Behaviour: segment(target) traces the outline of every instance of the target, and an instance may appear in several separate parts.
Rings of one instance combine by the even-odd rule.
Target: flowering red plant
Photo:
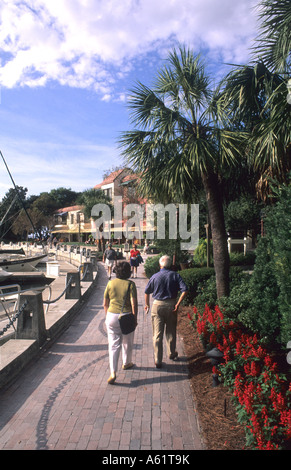
[[[239,421],[244,424],[247,432],[247,444],[262,450],[273,450],[283,448],[284,442],[291,438],[291,384],[284,375],[277,372],[278,366],[269,353],[264,347],[256,334],[251,335],[243,331],[240,326],[224,318],[223,314],[217,305],[213,311],[206,305],[203,313],[201,315],[195,307],[192,322],[197,326],[197,331],[203,343],[208,344],[210,348],[217,347],[223,354],[224,362],[216,367],[213,372],[221,377],[221,381],[232,390],[237,409]]]

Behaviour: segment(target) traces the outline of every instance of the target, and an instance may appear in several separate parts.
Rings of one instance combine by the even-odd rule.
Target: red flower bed
[[[203,314],[200,314],[195,306],[193,318],[189,317],[192,323],[196,328],[202,343],[210,349],[215,347],[223,353],[223,362],[212,371],[219,375],[221,382],[232,391],[238,415],[238,421],[246,427],[246,445],[261,450],[276,450],[283,449],[286,442],[291,439],[291,384],[286,375],[279,371],[278,365],[273,359],[270,353],[263,346],[261,341],[256,334],[250,335],[232,321],[225,319],[220,309],[216,306],[213,312],[206,304]]]

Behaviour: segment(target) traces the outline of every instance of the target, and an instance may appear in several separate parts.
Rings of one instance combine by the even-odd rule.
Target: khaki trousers
[[[168,356],[175,354],[176,350],[176,340],[177,318],[177,312],[173,312],[176,303],[176,299],[170,299],[161,301],[154,300],[152,307],[151,314],[153,334],[153,338],[154,358],[156,364],[160,364],[162,362],[163,354],[163,341],[164,329],[165,331],[167,351]]]

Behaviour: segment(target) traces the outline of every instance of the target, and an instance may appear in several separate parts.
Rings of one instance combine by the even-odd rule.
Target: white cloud
[[[117,149],[111,145],[87,144],[89,143],[79,140],[72,140],[71,144],[63,144],[41,141],[35,142],[23,139],[15,141],[7,138],[3,138],[1,143],[4,150],[4,157],[15,182],[19,186],[27,187],[29,195],[33,194],[37,194],[61,187],[71,188],[75,191],[81,191],[93,187],[97,184],[102,181],[103,173],[115,165],[120,165],[120,158]],[[13,185],[8,174],[1,163],[0,199]]]
[[[247,60],[249,47],[255,35],[255,24],[256,16],[252,8],[258,0],[241,0],[237,2],[229,0],[57,0],[2,0],[0,8],[1,21],[0,36],[0,49],[2,56],[0,78],[3,87],[11,88],[17,86],[43,86],[51,80],[73,87],[94,89],[107,100],[113,95],[115,81],[132,69],[134,59],[146,58],[146,54],[155,52],[163,55],[170,46],[178,41],[187,43],[198,51],[203,44],[213,54],[219,54],[222,60],[241,62]]]

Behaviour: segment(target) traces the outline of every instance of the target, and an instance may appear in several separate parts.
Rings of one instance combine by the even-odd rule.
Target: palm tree
[[[144,197],[150,197],[158,201],[192,202],[200,189],[204,189],[206,197],[213,241],[213,254],[218,298],[229,294],[229,260],[223,210],[222,190],[224,169],[234,164],[239,158],[240,145],[243,140],[243,133],[233,132],[228,116],[224,111],[226,107],[223,96],[212,90],[201,59],[181,45],[178,50],[174,49],[169,55],[167,62],[158,74],[153,90],[139,82],[132,91],[129,100],[129,108],[135,129],[123,133],[119,141],[125,159],[141,177],[139,189]]]
[[[235,69],[225,78],[224,90],[225,98],[231,105],[231,112],[234,122],[249,134],[247,153],[248,165],[257,181],[257,193],[259,197],[266,201],[270,190],[268,179],[273,178],[286,182],[287,175],[291,168],[291,147],[290,143],[291,115],[291,108],[286,99],[286,80],[280,74],[270,71],[262,61],[253,65],[242,66]]]
[[[250,65],[238,66],[226,77],[224,85],[225,98],[232,106],[233,122],[242,127],[248,132],[250,137],[247,152],[248,165],[257,180],[257,195],[266,202],[270,193],[270,179],[276,179],[280,182],[286,182],[288,173],[291,169],[291,108],[287,98],[287,83],[290,78],[291,26],[291,0],[262,0],[258,5],[261,23],[258,36],[253,49],[253,61]]]
[[[264,62],[266,66],[277,72],[282,73],[289,69],[290,71],[291,33],[291,4],[290,0],[263,0],[258,4],[259,12],[259,17],[261,21],[260,32],[255,44],[254,51],[255,57]]]
[[[291,109],[290,104],[287,100],[287,84],[291,77],[290,69],[291,63],[291,0],[262,0],[259,5],[261,22],[260,33],[256,41],[255,57],[264,63],[272,73],[271,82],[273,86],[267,89],[267,99],[259,122],[255,129],[252,141],[253,145],[253,164],[262,171],[261,185],[268,186],[264,175],[275,176],[277,180],[286,182],[288,173],[291,169]]]
[[[107,205],[111,208],[112,207],[112,203],[111,199],[107,196],[106,196],[102,190],[93,188],[92,190],[91,188],[82,192],[78,197],[76,201],[77,204],[82,205],[84,206],[83,211],[86,218],[86,219],[90,219],[94,205],[103,203]]]

